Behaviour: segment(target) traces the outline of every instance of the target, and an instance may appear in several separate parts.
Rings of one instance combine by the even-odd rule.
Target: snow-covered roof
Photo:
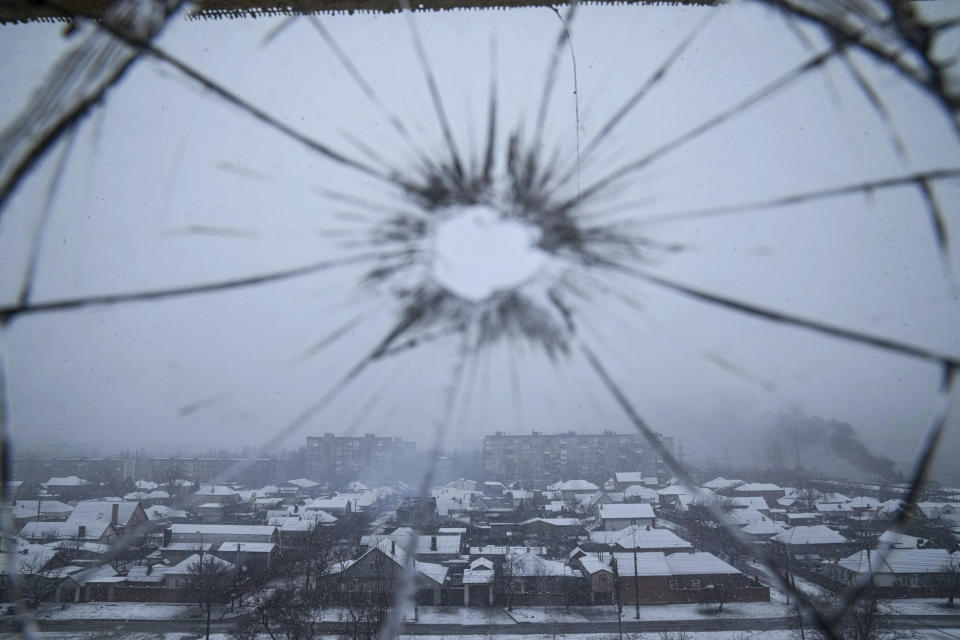
[[[893,548],[904,549],[915,549],[920,548],[922,539],[889,530],[879,536],[878,541],[879,543],[888,545]]]
[[[438,535],[466,535],[467,529],[463,527],[441,527],[438,531]]]
[[[609,504],[599,504],[599,517],[602,519],[650,519],[656,517],[650,504],[644,503],[609,503]]]
[[[260,525],[213,524],[192,524],[172,524],[170,530],[173,535],[184,535],[184,536],[196,534],[211,535],[255,535],[272,536],[276,528],[272,526]]]
[[[7,561],[13,560],[15,571],[25,575],[32,575],[44,572],[51,561],[56,557],[57,551],[46,545],[34,544],[23,541],[18,541],[16,554],[5,553],[0,554],[0,565],[3,569],[2,573],[10,573],[7,568]]]
[[[824,525],[813,525],[811,526],[797,526],[782,532],[771,538],[771,540],[791,545],[838,544],[848,543],[847,539],[837,532]]]
[[[148,491],[156,489],[160,486],[157,483],[150,481],[142,480],[138,480],[133,483],[135,487],[140,490],[144,490]]]
[[[679,553],[669,554],[665,556],[666,563],[673,575],[708,574],[736,574],[740,572],[735,568],[710,553],[702,552],[694,553]]]
[[[416,572],[440,585],[444,583],[448,572],[448,568],[439,564],[423,562],[415,559],[413,563]],[[400,544],[395,544],[390,540],[383,540],[374,548],[370,549],[367,553],[372,553],[378,551],[395,562],[402,567],[407,565],[407,555]]]
[[[510,565],[509,572],[511,576],[518,577],[523,576],[528,577],[533,576],[556,577],[573,577],[577,575],[572,568],[559,561],[548,560],[535,553],[525,551],[508,554],[504,561]]]
[[[770,483],[746,483],[735,488],[734,491],[741,492],[747,492],[760,491],[764,492],[773,491],[779,491],[783,490],[780,486]]]
[[[542,518],[539,517],[526,520],[520,523],[522,525],[528,525],[536,523],[542,523],[558,527],[570,527],[579,526],[581,523],[579,519],[566,517],[554,518]]]
[[[745,484],[744,480],[734,479],[726,479],[721,476],[703,484],[703,487],[711,489],[731,489]]]
[[[165,573],[171,575],[197,575],[199,568],[199,564],[202,560],[204,568],[211,565],[221,567],[227,570],[231,570],[235,568],[234,564],[210,554],[205,554],[202,556],[199,554],[193,554],[174,566],[166,568]]]
[[[104,564],[82,570],[71,575],[71,579],[79,585],[84,585],[90,583],[122,582],[125,578],[118,576],[117,571],[108,564]]]
[[[223,496],[234,495],[238,493],[228,486],[222,485],[213,485],[207,484],[199,487],[195,494],[198,496]]]
[[[85,486],[91,483],[74,475],[70,476],[62,477],[52,477],[45,483],[40,483],[48,487],[71,486]]]
[[[432,554],[443,555],[460,554],[461,539],[459,535],[424,535],[417,536],[415,555],[427,555]],[[383,542],[395,542],[397,547],[406,549],[410,538],[414,533],[410,527],[401,527],[390,534],[384,535],[369,535],[361,537],[361,544],[371,547],[379,545]]]
[[[662,496],[681,495],[694,495],[698,492],[682,484],[674,484],[657,490],[657,494]]]
[[[144,510],[150,520],[162,520],[176,518],[186,518],[188,514],[185,510],[172,508],[162,505],[154,505]]]
[[[851,499],[845,504],[852,509],[875,509],[881,505],[881,502],[875,498],[863,496],[859,496]]]
[[[161,551],[166,552],[179,552],[190,551],[197,552],[202,551],[207,552],[212,549],[213,545],[212,543],[205,543],[201,544],[197,542],[171,542],[162,548]]]
[[[37,516],[39,505],[39,511],[41,515],[56,516],[70,513],[74,508],[60,501],[50,499],[46,500],[26,500],[18,499],[12,508],[12,514],[15,519],[23,519]]]
[[[538,554],[546,554],[546,547],[540,546],[510,546],[486,545],[477,547],[472,546],[468,549],[471,556],[475,555],[486,556],[504,556],[510,553],[522,553],[528,551]]]
[[[274,543],[253,542],[225,541],[219,545],[218,552],[223,553],[227,552],[235,554],[238,550],[242,553],[270,553],[278,546]]]
[[[89,534],[98,530],[97,538],[111,521],[114,505],[117,510],[117,524],[123,527],[127,524],[139,505],[139,502],[82,501],[76,505],[66,522],[75,526],[86,525]]]
[[[62,539],[74,539],[79,537],[79,529],[78,525],[65,522],[32,521],[24,525],[19,534],[21,537],[33,540]],[[102,526],[87,528],[83,537],[84,540],[91,539],[95,540],[100,538],[110,524],[108,519]]]
[[[286,481],[302,489],[310,488],[314,487],[319,486],[320,483],[304,478],[299,478]]]
[[[268,525],[277,527],[283,532],[309,532],[313,530],[317,523],[315,520],[302,518],[297,516],[281,516],[277,517],[272,517],[268,519]]]
[[[770,506],[766,503],[765,499],[759,496],[735,496],[730,498],[728,504],[735,507],[742,507],[751,508],[759,511],[768,510]]]
[[[615,472],[614,478],[617,483],[621,483],[642,484],[643,480],[643,476],[642,472]]]
[[[743,533],[754,536],[763,536],[768,537],[779,534],[784,531],[784,527],[764,516],[762,519],[747,525],[741,529]]]
[[[837,562],[840,566],[856,573],[868,573],[872,568],[875,575],[884,573],[899,574],[935,573],[946,571],[951,563],[951,555],[944,549],[900,549],[896,548],[888,550],[885,554],[875,551],[862,550]]]
[[[692,544],[676,535],[672,530],[660,528],[649,528],[639,525],[632,525],[617,531],[589,531],[589,538],[592,543],[601,544],[616,545],[624,549],[693,549]]]
[[[313,520],[320,524],[331,524],[337,522],[338,518],[325,511],[317,509],[315,510],[312,509],[308,511],[304,509],[303,517]]]
[[[549,486],[548,488],[557,491],[596,491],[600,488],[593,483],[582,479],[573,479],[559,482]]]
[[[645,486],[641,484],[634,484],[636,485],[631,485],[625,488],[623,492],[626,498],[656,499],[658,495],[657,491]]]

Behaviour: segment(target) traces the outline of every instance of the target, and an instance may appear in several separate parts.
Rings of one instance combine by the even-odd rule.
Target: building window
[[[669,589],[672,590],[678,590],[679,588],[678,580],[676,579],[670,579],[669,582]]]
[[[691,588],[694,589],[699,589],[701,588],[701,584],[699,579],[692,579],[691,582]]]

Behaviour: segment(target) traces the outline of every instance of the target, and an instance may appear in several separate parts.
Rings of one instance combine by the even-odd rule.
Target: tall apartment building
[[[485,472],[489,478],[505,481],[521,480],[533,486],[541,487],[562,479],[585,479],[601,484],[618,471],[641,471],[644,476],[656,476],[661,479],[666,473],[663,461],[639,433],[624,434],[605,431],[601,434],[578,434],[572,431],[560,434],[546,434],[534,431],[531,435],[513,435],[500,432],[485,437],[483,456]],[[673,452],[673,439],[661,435],[660,439],[669,451]]]
[[[411,466],[416,466],[416,443],[398,438],[380,437],[373,434],[366,434],[361,437],[338,436],[328,433],[323,436],[307,437],[305,463],[306,477],[312,480],[338,485],[355,480],[378,483],[391,482],[408,476]]]

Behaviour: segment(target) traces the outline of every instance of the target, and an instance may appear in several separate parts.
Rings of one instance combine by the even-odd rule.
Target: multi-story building
[[[323,436],[307,437],[305,466],[307,477],[312,480],[337,485],[358,479],[367,482],[390,482],[409,475],[410,466],[415,464],[416,443],[398,438],[380,437],[373,434],[366,434],[361,437],[338,436],[328,433]]]
[[[500,432],[484,437],[484,469],[488,477],[500,480],[519,480],[536,487],[542,487],[561,479],[585,479],[601,484],[613,476],[615,471],[641,471],[644,476],[663,477],[666,472],[663,461],[640,433],[625,434],[606,431],[600,434],[580,434],[573,432],[558,434],[546,434],[534,431],[531,435],[513,435]],[[658,436],[668,451],[673,452],[673,438]]]

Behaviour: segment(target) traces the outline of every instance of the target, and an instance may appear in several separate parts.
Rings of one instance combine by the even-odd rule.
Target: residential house
[[[631,472],[615,472],[614,477],[613,490],[618,491],[625,491],[626,487],[637,485],[643,485],[643,476],[642,472],[636,471]]]
[[[580,548],[586,552],[635,550],[643,552],[660,552],[664,553],[685,552],[691,552],[695,549],[692,544],[676,535],[672,530],[660,528],[653,528],[642,525],[632,525],[622,529],[613,531],[602,530],[589,532],[589,540],[580,544]]]
[[[785,497],[785,489],[771,483],[748,483],[735,487],[732,491],[733,495],[738,496],[755,496],[763,498],[769,505],[774,505],[779,498]]]
[[[494,602],[495,562],[483,557],[471,561],[468,567],[463,571],[462,582],[464,589],[464,606],[492,606]]]
[[[597,517],[601,528],[605,531],[616,531],[632,525],[648,526],[653,527],[655,523],[655,515],[651,505],[643,503],[625,503],[621,504],[599,504]]]
[[[812,526],[800,526],[788,529],[770,538],[775,550],[796,560],[817,562],[822,559],[839,557],[849,550],[849,540],[836,531],[824,525],[814,525]]]
[[[335,582],[337,598],[346,601],[355,600],[359,594],[374,598],[381,597],[388,603],[392,597],[394,579],[402,573],[410,561],[401,546],[395,540],[384,540],[356,559],[336,565],[326,578]],[[415,601],[422,605],[439,605],[441,601],[441,593],[448,577],[448,568],[443,565],[413,560],[412,564],[415,575]]]
[[[495,598],[500,602],[508,605],[535,606],[580,604],[585,595],[582,574],[561,561],[550,560],[530,551],[515,551],[505,555],[501,563],[496,567],[497,575],[494,586]]]
[[[749,577],[710,553],[701,552],[668,554],[649,552],[645,553],[615,553],[598,557],[589,555],[578,558],[578,563],[589,582],[591,602],[602,603],[615,601],[613,590],[619,586],[619,602],[623,604],[654,604],[712,602],[769,602],[769,588],[754,578]]]
[[[838,561],[834,566],[834,578],[842,584],[849,585],[868,575],[874,586],[882,590],[885,597],[932,597],[946,594],[948,582],[960,568],[960,562],[953,559],[946,549],[893,548],[885,551],[873,550],[861,550]]]

